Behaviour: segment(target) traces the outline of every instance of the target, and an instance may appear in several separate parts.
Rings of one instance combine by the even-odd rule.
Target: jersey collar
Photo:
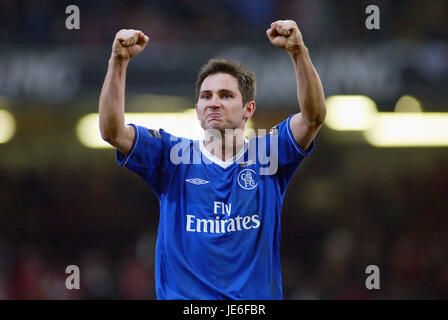
[[[207,157],[209,160],[225,169],[242,157],[247,150],[249,141],[247,138],[244,138],[244,145],[240,150],[233,158],[229,159],[226,161],[224,161],[216,157],[212,154],[206,149],[204,144],[204,140],[202,138],[199,142],[199,147],[203,155]]]

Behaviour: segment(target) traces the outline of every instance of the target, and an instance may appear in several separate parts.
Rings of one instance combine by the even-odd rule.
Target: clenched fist
[[[116,35],[113,43],[112,50],[112,58],[129,59],[135,56],[143,50],[150,39],[142,32],[138,30],[128,29],[121,29]]]
[[[270,24],[272,25],[266,32],[269,39],[272,44],[289,52],[295,52],[299,51],[301,46],[304,45],[302,36],[297,25],[295,21],[291,20],[279,20]]]

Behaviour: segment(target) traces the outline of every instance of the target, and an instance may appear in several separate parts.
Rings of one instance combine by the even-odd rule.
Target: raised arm
[[[99,103],[99,125],[102,138],[121,152],[125,154],[130,153],[135,135],[133,126],[125,126],[124,112],[125,90],[126,70],[130,59],[142,51],[145,47],[148,41],[148,37],[144,35],[141,31],[129,29],[130,30],[123,29],[117,33],[112,46],[112,53],[110,58],[107,72],[100,96]]]
[[[301,34],[296,23],[291,20],[280,20],[271,24],[271,27],[266,32],[269,39],[272,44],[287,51],[292,61],[296,79],[298,100],[301,112],[294,115],[291,119],[290,124],[291,130],[296,141],[304,150],[308,148],[324,122],[326,114],[326,108],[323,88],[319,77],[313,65],[307,48],[305,45]]]

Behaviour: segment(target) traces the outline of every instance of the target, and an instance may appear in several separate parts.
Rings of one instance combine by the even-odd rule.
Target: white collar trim
[[[240,150],[233,158],[229,159],[226,161],[224,161],[216,157],[212,154],[206,149],[204,144],[204,140],[202,138],[199,142],[199,147],[201,151],[209,160],[225,169],[235,162],[244,155],[245,151],[246,152],[249,141],[247,138],[244,138],[244,145]]]

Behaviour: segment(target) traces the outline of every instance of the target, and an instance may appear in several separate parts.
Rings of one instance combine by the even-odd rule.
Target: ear
[[[248,101],[244,107],[244,113],[243,117],[246,119],[248,119],[252,117],[254,113],[256,108],[255,101]]]
[[[198,108],[198,104],[195,104],[195,105],[196,114],[198,119],[199,121]]]

